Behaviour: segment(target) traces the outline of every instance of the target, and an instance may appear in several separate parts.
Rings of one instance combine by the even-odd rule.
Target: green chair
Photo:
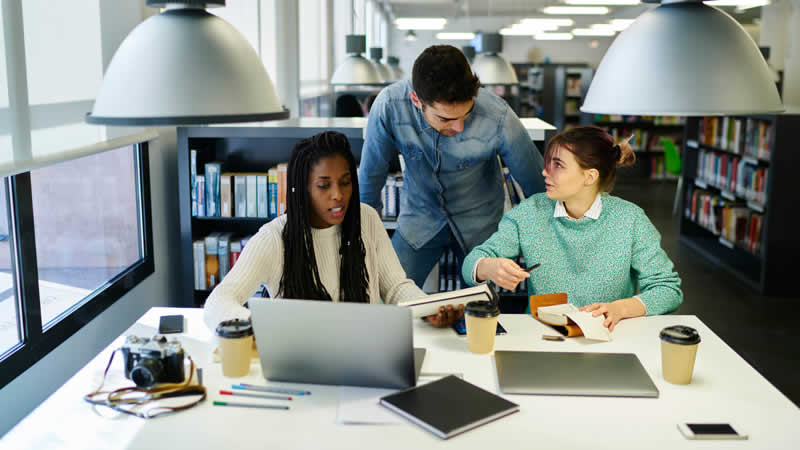
[[[683,180],[681,170],[682,165],[680,152],[679,151],[671,138],[661,137],[660,141],[662,144],[664,149],[665,163],[665,170],[669,173],[678,177],[676,193],[673,204],[673,216],[677,213],[681,189]]]

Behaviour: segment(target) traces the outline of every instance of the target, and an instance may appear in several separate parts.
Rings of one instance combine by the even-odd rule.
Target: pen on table
[[[248,397],[257,398],[271,399],[278,400],[292,400],[292,396],[280,395],[258,394],[242,392],[225,390],[221,390],[218,392],[222,395],[232,395]]]
[[[252,408],[275,409],[279,409],[288,410],[290,406],[280,405],[256,404],[238,403],[215,401],[214,400],[213,405],[218,406],[228,406],[241,407]]]
[[[538,268],[541,264],[542,263],[537,263],[532,266],[525,269],[525,271],[530,272],[534,269]]]
[[[237,385],[233,385],[232,388],[235,389],[251,390],[264,392],[279,393],[283,394],[300,396],[301,395],[309,395],[312,393],[309,391],[302,391],[284,388],[279,388],[263,386],[256,386],[248,384],[242,383]]]

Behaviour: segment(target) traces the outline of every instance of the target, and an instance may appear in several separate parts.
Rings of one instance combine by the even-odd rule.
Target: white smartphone
[[[746,434],[738,427],[729,423],[679,423],[678,428],[687,439],[700,440],[738,439],[743,440],[748,438]]]

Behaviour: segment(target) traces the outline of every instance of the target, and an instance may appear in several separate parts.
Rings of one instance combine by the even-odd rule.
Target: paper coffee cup
[[[467,334],[468,347],[470,352],[481,354],[489,353],[493,350],[498,318],[500,311],[497,303],[486,301],[474,301],[467,303],[465,310],[465,318]]]
[[[216,329],[216,334],[218,338],[221,363],[222,363],[223,375],[227,377],[241,377],[247,375],[250,369],[251,355],[251,349],[253,345],[253,330],[249,320],[235,319],[221,322]]]
[[[701,340],[697,331],[693,328],[686,326],[676,325],[665,328],[660,332],[663,378],[667,381],[674,384],[690,384],[696,357],[697,348]]]

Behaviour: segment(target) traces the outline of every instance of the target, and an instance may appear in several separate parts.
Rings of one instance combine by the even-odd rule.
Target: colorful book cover
[[[197,150],[192,149],[190,152],[190,178],[191,210],[191,214],[194,218],[198,215],[197,194],[197,179],[196,181],[197,173],[196,166],[197,154]]]
[[[205,237],[205,255],[206,283],[207,289],[213,289],[218,284],[220,279],[218,254],[219,238],[220,233],[216,232]]]
[[[196,193],[197,197],[198,217],[206,217],[206,204],[205,197],[206,199],[205,179],[205,175],[197,175],[196,179],[197,179]]]
[[[204,240],[197,240],[193,242],[194,280],[194,289],[199,290],[205,290],[207,285],[206,284],[205,254],[205,245]]]
[[[232,187],[232,174],[228,173],[223,173],[220,177],[220,217],[232,217],[233,208]]]
[[[206,216],[213,217],[220,217],[220,185],[221,163],[217,162],[213,162],[205,164],[206,201]]]
[[[269,205],[268,203],[269,211],[269,218],[272,219],[278,217],[278,172],[277,167],[271,167],[268,172],[268,183]]]
[[[238,173],[234,175],[234,192],[235,204],[234,211],[235,217],[247,217],[247,196],[246,175]]]
[[[268,174],[259,174],[256,179],[257,185],[257,217],[268,218],[269,216],[269,212],[268,207],[269,203],[268,192]]]
[[[278,177],[278,215],[283,215],[286,211],[286,203],[287,183],[287,179],[288,163],[282,163],[277,165]]]
[[[230,243],[230,262],[229,267],[232,269],[239,257],[242,249],[242,243],[238,240],[232,240]]]

